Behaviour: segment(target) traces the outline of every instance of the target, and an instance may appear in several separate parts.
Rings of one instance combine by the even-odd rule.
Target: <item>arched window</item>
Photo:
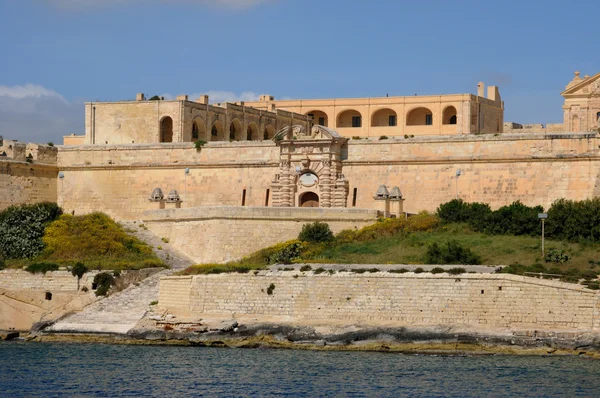
[[[160,123],[160,142],[173,142],[173,122],[172,118],[167,116],[162,119]]]
[[[264,140],[266,140],[273,139],[275,135],[275,128],[271,125],[266,125],[265,128],[263,136]]]
[[[200,139],[206,141],[206,127],[204,122],[202,118],[199,117],[195,119],[194,120],[192,124],[192,136],[191,134],[192,141],[198,140]]]
[[[453,125],[457,124],[457,112],[455,107],[453,106],[449,106],[444,109],[443,113],[443,117],[442,124],[447,125]]]
[[[340,113],[337,118],[337,123],[336,127],[340,128],[349,127],[354,128],[358,128],[362,127],[362,117],[361,113],[355,110],[347,110]]]
[[[254,140],[259,140],[258,129],[258,125],[257,127],[256,123],[253,122],[249,124],[247,130],[247,140],[251,141]]]
[[[235,119],[231,122],[229,132],[229,139],[232,140],[241,140],[242,132],[242,126],[239,120]]]
[[[406,121],[406,125],[410,126],[413,125],[433,125],[433,115],[431,111],[427,108],[423,107],[419,107],[410,111],[407,116]]]
[[[318,110],[315,110],[308,112],[305,114],[313,117],[313,124],[316,125],[320,125],[326,127],[328,127],[328,118],[327,114],[322,111]]]
[[[215,121],[211,129],[211,141],[220,141],[224,140],[224,131],[223,126],[220,121]]]
[[[386,108],[375,111],[373,114],[371,120],[371,126],[374,127],[393,126],[397,126],[397,115],[395,111],[391,109]]]

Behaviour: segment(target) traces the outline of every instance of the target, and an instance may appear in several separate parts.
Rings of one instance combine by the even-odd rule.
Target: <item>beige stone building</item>
[[[565,89],[561,94],[564,98],[564,103],[563,108],[564,116],[563,123],[549,124],[521,124],[510,122],[505,123],[504,128],[505,132],[553,133],[558,132],[600,132],[600,73],[593,76],[586,75],[582,78],[577,70],[574,77],[567,85]]]
[[[85,104],[85,136],[65,136],[65,145],[98,144],[138,144],[205,141],[252,141],[273,139],[277,131],[286,126],[301,125],[308,128],[310,124],[310,117],[280,109],[269,111],[257,109],[240,104],[227,103],[216,106],[208,104],[209,98],[205,95],[194,101],[190,101],[187,95],[178,96],[175,100],[147,100],[143,94],[137,94],[135,101],[108,102],[94,102]]]
[[[259,101],[244,103],[254,108],[267,110],[284,109],[289,111],[311,116],[313,123],[334,129],[342,136],[349,137],[409,136],[502,133],[503,124],[504,105],[497,86],[488,87],[486,99],[484,83],[479,83],[477,95],[467,94],[365,98],[312,99],[304,100],[276,100],[272,95],[262,95]]]

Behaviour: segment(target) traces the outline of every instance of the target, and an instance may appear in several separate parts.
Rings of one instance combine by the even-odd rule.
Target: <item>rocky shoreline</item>
[[[261,323],[238,324],[236,320],[217,320],[202,324],[168,324],[142,325],[125,334],[96,334],[69,332],[53,333],[33,332],[19,338],[27,341],[46,342],[95,343],[144,345],[167,345],[209,347],[289,349],[331,351],[370,351],[412,354],[458,355],[493,355],[584,356],[600,360],[600,336],[590,334],[535,332],[504,334],[488,334],[459,331],[443,327],[414,328],[400,327],[373,327],[356,325],[340,327]]]

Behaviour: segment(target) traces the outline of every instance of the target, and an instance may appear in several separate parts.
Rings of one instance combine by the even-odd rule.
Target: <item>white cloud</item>
[[[58,93],[39,85],[29,83],[22,86],[6,86],[0,85],[0,135],[7,139],[14,139],[25,142],[45,143],[51,141],[58,144],[62,142],[62,136],[70,133],[83,134],[84,124],[84,111],[83,102],[71,103]]]
[[[6,97],[14,99],[35,98],[48,97],[52,97],[57,98],[64,102],[67,102],[61,95],[54,91],[46,88],[42,86],[29,83],[23,86],[15,85],[17,86],[6,86],[0,85],[0,97]]]
[[[178,3],[183,3],[203,5],[236,9],[248,8],[272,1],[273,0],[40,0],[62,8],[73,8],[80,9],[99,6],[111,6],[115,5],[139,3],[160,2],[169,4]]]

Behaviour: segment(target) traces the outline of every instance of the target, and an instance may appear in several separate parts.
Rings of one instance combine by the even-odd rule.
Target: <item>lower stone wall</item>
[[[227,207],[202,207],[186,209],[170,209],[149,211],[144,214],[144,224],[157,235],[168,239],[170,244],[199,263],[220,263],[238,259],[255,251],[291,239],[296,239],[304,224],[318,221],[327,222],[334,233],[347,229],[361,228],[376,221],[378,214],[376,210],[351,209],[304,208]]]
[[[58,171],[56,165],[31,164],[26,162],[7,160],[0,160],[0,210],[13,205],[46,201],[57,202],[57,175]]]
[[[94,276],[98,272],[91,272],[84,275],[79,284],[79,288],[88,287],[88,293],[78,290],[77,278],[68,271],[57,271],[44,274],[34,274],[21,270],[5,270],[0,272],[0,330],[12,330],[25,331],[30,329],[35,322],[53,320],[73,311],[78,311],[96,299],[91,289]]]
[[[600,305],[596,292],[577,285],[504,274],[464,274],[459,276],[422,274],[393,274],[387,273],[363,274],[338,273],[333,275],[323,274],[317,275],[292,272],[262,272],[258,274],[228,274],[161,278],[159,306],[173,314],[185,317],[227,316],[232,317],[250,316],[265,321],[276,319],[289,321],[342,322],[349,324],[416,326],[436,325],[491,329],[511,329],[599,331],[598,312]],[[267,291],[272,283],[274,288],[270,296]]]

